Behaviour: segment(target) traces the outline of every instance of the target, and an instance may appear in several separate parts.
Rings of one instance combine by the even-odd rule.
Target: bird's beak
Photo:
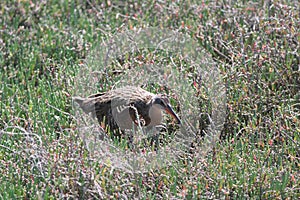
[[[172,108],[169,104],[168,104],[165,109],[165,111],[169,114],[176,120],[178,124],[181,124],[181,121]]]

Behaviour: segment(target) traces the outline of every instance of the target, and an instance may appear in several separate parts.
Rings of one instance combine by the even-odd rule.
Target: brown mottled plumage
[[[138,87],[128,86],[126,87],[120,88],[109,91],[105,93],[101,93],[92,95],[86,98],[74,97],[74,101],[82,108],[85,113],[92,113],[93,117],[97,117],[99,123],[104,122],[111,130],[115,130],[120,128],[121,130],[130,129],[138,125],[149,127],[154,127],[161,124],[162,118],[162,110],[164,110],[174,118],[176,119],[178,124],[182,123],[171,107],[168,99],[160,95],[156,95]]]

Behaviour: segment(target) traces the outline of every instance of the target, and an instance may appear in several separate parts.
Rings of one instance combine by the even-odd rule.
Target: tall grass
[[[0,6],[0,80],[0,159],[0,199],[29,198],[27,199],[88,198],[123,198],[157,199],[186,198],[190,199],[205,198],[227,198],[296,199],[300,197],[299,164],[300,128],[299,113],[300,91],[299,60],[299,2],[282,0],[277,2],[252,1],[248,2],[240,1],[229,2],[167,1],[146,2],[136,1],[121,2],[79,1],[1,1]],[[192,154],[175,162],[172,166],[152,171],[145,174],[133,175],[103,164],[89,154],[78,134],[71,103],[71,97],[74,92],[74,78],[80,69],[92,46],[118,32],[152,26],[184,32],[190,35],[213,56],[219,67],[226,83],[228,112],[221,139],[206,157],[194,160]],[[111,67],[124,66],[129,63],[124,60]],[[106,82],[111,88],[114,83],[112,79]]]

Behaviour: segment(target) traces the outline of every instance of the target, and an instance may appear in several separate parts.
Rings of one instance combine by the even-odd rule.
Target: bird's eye
[[[159,105],[164,106],[164,103],[162,99],[161,98],[157,98],[154,100],[154,104],[158,104]]]
[[[160,104],[161,105],[165,107],[167,106],[168,102],[167,100],[163,98],[164,99],[159,100],[161,101]]]
[[[168,101],[169,100],[164,98],[158,97],[156,98],[155,98],[153,103],[161,106],[164,108],[165,107],[167,107]]]
[[[161,99],[160,98],[156,98],[154,102],[156,103],[154,104],[161,104]]]

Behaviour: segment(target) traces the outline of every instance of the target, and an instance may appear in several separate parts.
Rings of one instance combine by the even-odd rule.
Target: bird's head
[[[181,124],[181,121],[177,115],[174,111],[170,104],[169,99],[165,97],[159,96],[154,96],[151,101],[152,106],[153,106],[162,110],[169,114],[176,120],[178,124]]]

